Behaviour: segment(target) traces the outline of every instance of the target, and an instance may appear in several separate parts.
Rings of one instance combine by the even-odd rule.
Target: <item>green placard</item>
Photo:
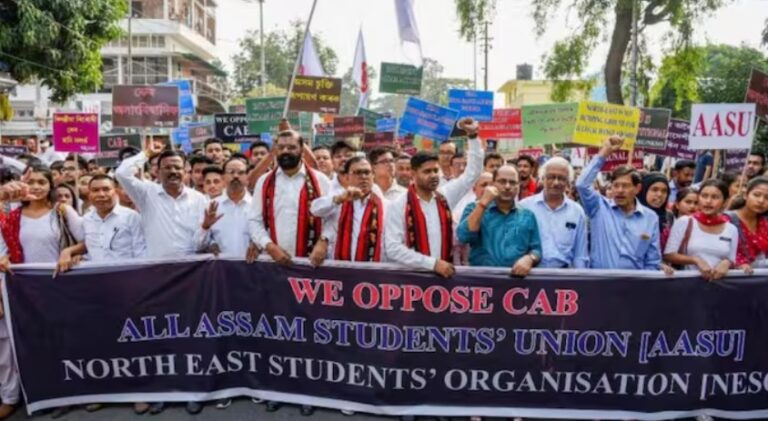
[[[550,104],[523,106],[522,111],[523,142],[524,146],[534,146],[550,144],[566,144],[571,143],[574,132],[577,117],[579,109],[579,103],[559,103],[555,104]]]
[[[330,147],[332,145],[336,142],[336,137],[332,134],[320,134],[314,136],[313,146],[326,146]]]
[[[421,91],[421,87],[423,74],[423,67],[416,67],[411,65],[392,63],[388,63],[382,62],[381,67],[379,91],[383,93],[388,93],[412,95],[419,95]]]
[[[286,99],[283,97],[269,97],[267,98],[252,98],[246,99],[246,118],[248,125],[248,132],[251,134],[258,134],[267,132],[275,134],[278,130],[278,126],[281,119]],[[303,123],[298,112],[288,112],[288,119],[293,129],[299,131],[311,129],[311,113],[308,113],[309,119],[307,123],[306,117]]]
[[[357,116],[361,116],[365,118],[365,131],[369,133],[376,133],[376,124],[377,120],[381,119],[386,117],[384,115],[361,107],[358,111]]]

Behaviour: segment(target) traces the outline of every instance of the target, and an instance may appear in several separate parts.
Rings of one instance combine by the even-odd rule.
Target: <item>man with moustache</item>
[[[573,170],[568,161],[561,157],[555,157],[548,160],[542,167],[542,180],[544,188],[540,193],[525,199],[518,204],[520,208],[527,209],[534,213],[537,222],[542,245],[542,259],[538,267],[549,268],[589,268],[587,221],[584,212],[580,205],[566,196],[566,188],[573,180]]]
[[[482,172],[483,148],[477,134],[479,124],[474,119],[466,118],[459,121],[458,126],[467,133],[469,139],[468,164],[464,174],[446,183],[438,189],[441,177],[438,158],[434,153],[418,152],[411,160],[413,172],[413,182],[406,193],[392,202],[387,210],[385,233],[385,243],[387,259],[412,268],[433,271],[444,277],[450,277],[456,272],[452,263],[453,235],[453,226],[451,210],[471,188]]]
[[[528,275],[531,269],[541,261],[541,246],[538,228],[533,213],[515,206],[519,185],[517,169],[510,165],[504,165],[493,173],[493,184],[486,187],[481,198],[477,202],[467,205],[456,233],[460,241],[470,246],[469,264],[473,266],[498,266],[511,268],[511,275],[523,277]]]
[[[405,153],[401,153],[401,154],[397,156],[396,162],[396,166],[395,177],[398,185],[406,188],[410,185],[412,178],[411,163],[410,165],[411,156]]]
[[[369,153],[369,161],[373,168],[374,174],[374,181],[376,185],[381,191],[383,197],[388,200],[393,200],[405,193],[407,189],[399,185],[395,180],[395,176],[396,170],[395,161],[392,149],[387,147],[381,147],[373,149]]]
[[[329,195],[316,199],[312,204],[312,214],[323,218],[323,223],[336,228],[331,235],[330,248],[322,247],[313,256],[313,264],[321,265],[329,249],[332,253],[334,260],[366,262],[383,262],[383,238],[385,206],[386,201],[373,192],[374,180],[372,164],[364,157],[356,156],[346,162],[344,170],[349,180],[349,185],[340,193],[333,196]]]
[[[586,214],[590,218],[591,268],[605,269],[659,270],[661,266],[661,258],[658,217],[656,213],[640,204],[637,198],[642,186],[640,174],[630,166],[621,166],[613,170],[611,187],[613,199],[608,199],[600,195],[594,188],[594,182],[609,155],[620,150],[624,140],[616,135],[606,140],[598,155],[593,158],[576,181],[576,186]]]
[[[197,250],[197,240],[200,235],[201,226],[209,200],[202,194],[184,185],[183,178],[186,159],[182,153],[171,150],[162,150],[163,145],[149,142],[144,151],[122,162],[115,174],[121,186],[141,211],[141,220],[147,244],[147,256],[153,258],[184,256],[194,254]],[[158,183],[140,179],[135,177],[136,172],[145,165],[150,156],[157,155]],[[187,413],[196,414],[202,411],[202,405],[198,402],[188,402],[186,407]],[[156,414],[164,411],[164,404],[160,402],[152,405],[150,413]]]
[[[517,169],[519,176],[519,201],[535,194],[537,189],[537,185],[534,174],[536,166],[536,161],[530,155],[521,155],[517,161]]]

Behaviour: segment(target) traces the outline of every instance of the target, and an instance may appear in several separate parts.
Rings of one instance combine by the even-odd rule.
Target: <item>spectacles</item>
[[[372,173],[372,171],[368,170],[355,170],[357,171],[353,171],[352,174],[358,177],[366,177],[371,175]]]

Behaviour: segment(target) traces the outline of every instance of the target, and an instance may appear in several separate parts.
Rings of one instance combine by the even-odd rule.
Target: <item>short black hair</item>
[[[45,166],[45,164],[37,157],[33,155],[29,154],[21,154],[15,159],[20,160],[24,160],[28,163],[27,164],[28,167],[33,166]]]
[[[66,157],[65,161],[76,161],[79,168],[87,169],[87,160],[80,155],[70,154]]]
[[[249,151],[253,152],[252,151],[256,148],[259,147],[263,147],[267,149],[269,151],[271,146],[267,143],[261,140],[257,140],[253,142],[252,142],[249,147]]]
[[[360,162],[367,161],[369,160],[364,156],[355,156],[346,161],[343,167],[343,174],[348,174],[351,167],[353,165]]]
[[[199,155],[203,153],[203,152],[202,148],[194,148],[191,153],[191,155]]]
[[[304,141],[303,137],[297,132],[293,130],[284,130],[280,132],[279,132],[276,139],[275,140],[275,144],[281,138],[291,137],[293,138],[294,137],[298,139],[300,149],[301,148],[303,148],[305,142]]]
[[[413,157],[407,153],[401,153],[394,159],[398,160],[402,160],[405,159],[411,161],[409,160]]]
[[[718,189],[721,193],[726,202],[729,198],[729,186],[721,180],[717,179],[708,179],[700,184],[699,189],[699,193],[701,193],[705,187],[714,187]]]
[[[116,180],[112,177],[108,175],[104,174],[97,174],[93,176],[92,177],[88,184],[89,189],[91,185],[94,181],[104,180],[108,180],[113,183],[114,186],[117,186]]]
[[[356,148],[346,141],[341,140],[336,142],[331,146],[331,156],[333,156],[343,149],[349,149],[354,152],[357,150]]]
[[[61,172],[63,168],[64,162],[63,160],[58,160],[51,163],[50,168],[51,171],[57,171]]]
[[[186,159],[185,155],[181,152],[176,150],[164,150],[163,152],[158,155],[158,159],[157,163],[158,167],[159,168],[163,160],[169,158],[173,157],[177,157],[181,158],[184,163],[186,163]]]
[[[223,176],[224,172],[222,168],[217,165],[210,165],[205,168],[204,168],[202,173],[204,177],[211,173],[215,173],[220,175]]]
[[[212,165],[213,161],[209,158],[203,155],[193,155],[193,156],[189,158],[190,167],[194,167],[196,165],[201,164]]]
[[[488,163],[491,159],[497,160],[501,160],[503,164],[504,163],[504,159],[502,155],[500,153],[496,152],[490,152],[485,155],[483,163],[484,168]]]
[[[121,148],[118,152],[118,158],[121,162],[122,161],[128,158],[136,155],[140,153],[141,152],[138,148],[131,146],[126,146],[128,147]]]
[[[629,175],[631,176],[631,180],[633,185],[637,185],[642,184],[642,177],[640,173],[633,167],[629,165],[621,165],[613,170],[611,174],[611,181],[615,181],[617,179]]]
[[[325,150],[329,152],[330,154],[330,149],[328,146],[324,145],[317,145],[312,148],[312,151],[315,152],[319,150]]]
[[[246,165],[246,169],[247,168],[249,164],[248,160],[244,155],[240,154],[235,154],[227,160],[222,166],[222,170],[226,170],[228,164],[234,161],[238,161],[242,162]],[[205,170],[203,170],[204,175],[205,174]]]
[[[453,161],[458,158],[465,158],[466,156],[463,151],[457,151],[451,158],[451,159],[450,163],[453,164]]]
[[[735,182],[737,182],[739,178],[740,174],[736,172],[732,171],[726,171],[720,176],[721,180],[729,186]]]
[[[98,164],[96,159],[91,159],[87,161],[87,163],[88,165],[93,164]]]
[[[428,162],[433,161],[438,161],[438,155],[433,152],[423,151],[419,151],[412,157],[410,161],[412,170],[417,170],[423,165]]]
[[[686,168],[694,169],[695,171],[696,166],[696,162],[692,160],[682,159],[676,162],[674,166],[674,171],[679,171]]]
[[[518,166],[520,161],[524,161],[528,162],[531,167],[535,167],[536,165],[536,161],[532,156],[523,154],[518,157],[517,162]]]
[[[368,155],[368,158],[371,164],[375,164],[378,159],[382,156],[388,153],[394,155],[394,152],[392,148],[385,146],[377,147],[371,150]]]
[[[222,149],[224,143],[222,139],[217,138],[213,137],[214,138],[209,138],[204,141],[203,146],[203,150],[207,149],[207,147],[211,144],[218,144],[222,146]]]
[[[754,151],[753,151],[749,153],[749,156],[756,156],[760,157],[761,161],[761,165],[763,165],[764,167],[765,161],[765,155],[762,153]]]

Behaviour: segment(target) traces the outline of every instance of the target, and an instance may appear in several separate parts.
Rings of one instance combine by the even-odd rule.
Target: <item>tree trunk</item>
[[[621,78],[623,61],[631,38],[632,16],[632,6],[631,1],[623,0],[618,0],[615,9],[616,18],[610,46],[605,65],[605,82],[608,102],[616,104],[624,104],[621,85]]]

